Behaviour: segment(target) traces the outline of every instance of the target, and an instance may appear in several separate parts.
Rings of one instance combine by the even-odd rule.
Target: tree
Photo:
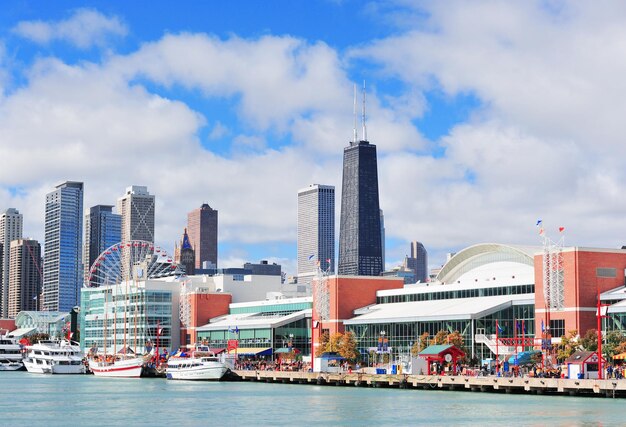
[[[315,352],[315,356],[320,358],[323,353],[328,351],[327,348],[328,348],[329,340],[330,340],[329,333],[325,331],[325,333],[324,331],[320,337],[319,344],[319,345]]]
[[[615,330],[607,333],[605,342],[603,345],[603,353],[607,358],[611,358],[615,355],[621,353],[618,350],[623,343],[626,342],[626,336],[620,331]]]
[[[580,345],[584,350],[589,351],[596,351],[597,349],[598,338],[598,334],[596,329],[591,329],[586,331],[585,335],[580,339]]]
[[[353,332],[349,331],[340,338],[339,345],[339,354],[347,359],[351,361],[355,361],[359,358],[360,354],[357,348],[357,341],[355,336]]]
[[[429,346],[430,342],[430,334],[427,332],[423,332],[419,339],[417,344],[419,344],[419,348],[418,352],[413,355],[416,355],[420,352],[422,351]]]
[[[412,347],[411,348],[410,352],[413,357],[416,357],[419,353],[421,350],[421,345],[420,341],[415,341],[417,342],[414,342]]]
[[[561,337],[561,341],[557,348],[557,358],[559,361],[563,361],[570,357],[578,348],[578,344],[577,340],[578,330],[568,330],[568,335],[564,335]]]
[[[441,330],[439,331],[438,331],[434,338],[434,344],[437,345],[446,344],[447,342],[447,340],[448,332],[444,331],[445,330]]]
[[[326,351],[329,352],[339,352],[341,346],[341,342],[343,338],[343,334],[339,333],[335,333],[330,336],[330,337],[328,342]]]
[[[455,331],[450,333],[447,335],[447,343],[452,344],[461,349],[465,351],[464,344],[464,339],[462,335],[461,335],[459,331]]]

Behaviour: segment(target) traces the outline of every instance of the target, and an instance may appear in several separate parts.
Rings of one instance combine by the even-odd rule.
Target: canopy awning
[[[231,354],[235,354],[235,353],[239,356],[263,356],[272,354],[272,347],[262,348],[245,347],[241,347],[236,349],[232,349],[227,353]]]
[[[321,359],[326,360],[336,360],[338,361],[345,360],[345,358],[337,353],[334,353],[330,352],[328,353],[323,353],[321,357]]]
[[[284,353],[289,353],[293,352],[297,354],[298,353],[300,353],[300,350],[295,348],[283,347],[284,348],[280,348],[274,351],[275,354]]]
[[[614,360],[625,360],[626,358],[626,352],[622,353],[621,353],[614,356],[613,357]]]

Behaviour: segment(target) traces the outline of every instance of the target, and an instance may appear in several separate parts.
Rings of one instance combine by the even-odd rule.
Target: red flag
[[[227,351],[229,352],[230,350],[237,349],[238,347],[238,341],[234,339],[232,339],[227,341]]]
[[[563,227],[559,227],[559,232],[563,233],[561,232],[563,232],[565,228]]]

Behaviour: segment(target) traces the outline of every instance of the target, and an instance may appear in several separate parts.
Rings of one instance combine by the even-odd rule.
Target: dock
[[[322,385],[329,386],[396,388],[403,389],[441,390],[498,393],[525,393],[541,395],[559,395],[622,398],[626,397],[626,380],[606,379],[601,380],[593,379],[572,379],[517,377],[474,376],[446,376],[424,375],[394,374],[371,374],[356,372],[349,373],[303,372],[247,370],[235,370],[232,379],[242,381],[253,381],[271,383]]]

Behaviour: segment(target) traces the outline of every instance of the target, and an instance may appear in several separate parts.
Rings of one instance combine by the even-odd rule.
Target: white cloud
[[[207,137],[211,140],[217,140],[229,135],[230,132],[228,128],[219,121],[216,121],[211,131]]]
[[[33,21],[21,21],[12,29],[16,34],[40,44],[47,44],[55,40],[61,40],[66,41],[82,49],[88,48],[95,45],[100,46],[104,45],[110,36],[125,36],[128,31],[125,24],[117,17],[108,17],[95,10],[87,9],[77,9],[68,19],[55,22]]]

